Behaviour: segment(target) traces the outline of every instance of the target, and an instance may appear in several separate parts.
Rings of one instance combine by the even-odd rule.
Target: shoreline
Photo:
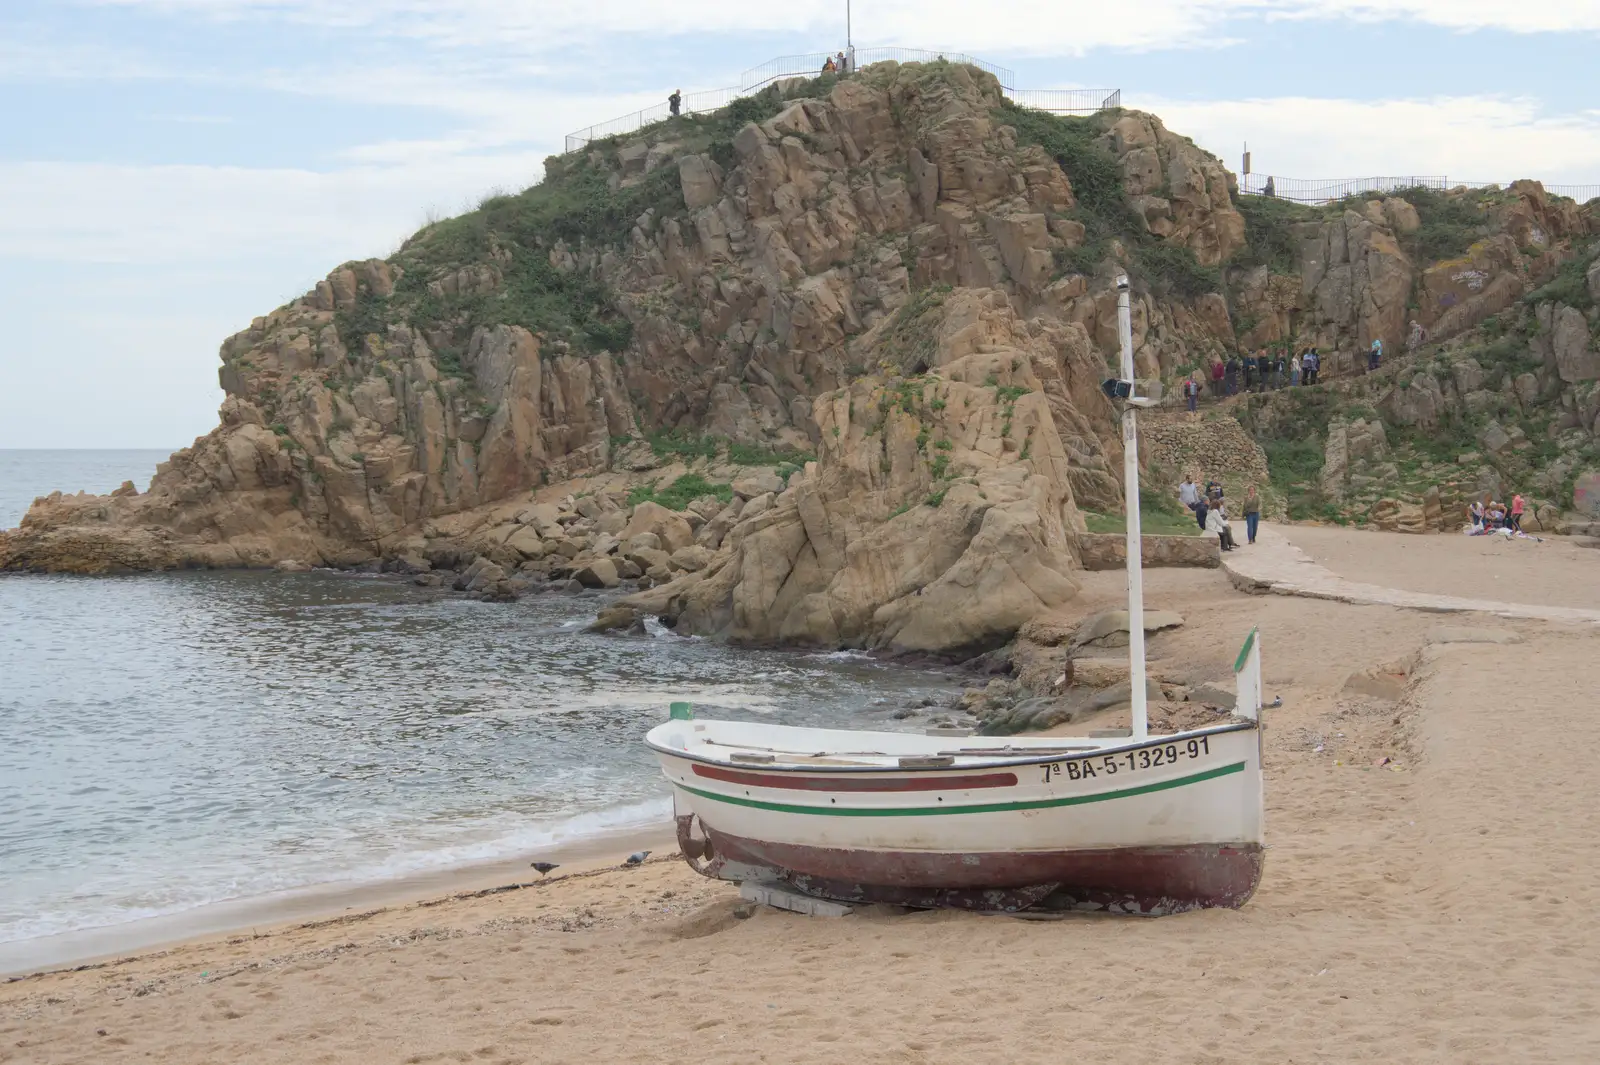
[[[442,868],[383,880],[326,883],[274,894],[226,900],[167,915],[0,944],[0,984],[66,972],[72,972],[163,953],[179,947],[228,939],[240,935],[267,936],[291,927],[329,922],[349,915],[440,903],[484,891],[514,887],[542,880],[529,866],[531,860],[552,860],[562,865],[562,875],[611,868],[635,850],[652,850],[655,856],[676,853],[676,836],[671,821],[606,829],[578,840],[531,850],[515,858]]]

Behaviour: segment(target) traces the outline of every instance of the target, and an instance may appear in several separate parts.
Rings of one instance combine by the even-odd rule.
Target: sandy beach
[[[1245,908],[1147,920],[1076,915],[1050,922],[950,913],[863,912],[841,919],[807,918],[743,904],[732,886],[700,879],[672,855],[626,870],[599,854],[544,883],[369,909],[190,943],[77,971],[36,975],[0,985],[0,1062],[785,1062],[1428,1062],[1585,1062],[1600,1058],[1600,919],[1595,912],[1600,793],[1584,725],[1600,675],[1590,632],[1556,625],[1238,593],[1217,570],[1147,573],[1148,603],[1180,611],[1188,624],[1151,642],[1152,670],[1221,679],[1245,631],[1260,624],[1269,700],[1266,740],[1269,857],[1261,890]],[[1287,529],[1290,539],[1344,577],[1479,597],[1509,585],[1516,601],[1592,607],[1600,554],[1561,542],[1488,550],[1464,537],[1404,537],[1323,529]],[[1118,597],[1120,574],[1087,574],[1083,608]],[[1375,697],[1361,677],[1387,678],[1397,699]]]

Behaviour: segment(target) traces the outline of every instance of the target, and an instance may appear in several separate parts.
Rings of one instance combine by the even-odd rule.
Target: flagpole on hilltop
[[[852,25],[851,0],[846,0],[847,28],[847,54],[846,73],[853,73],[855,64],[854,57]]]

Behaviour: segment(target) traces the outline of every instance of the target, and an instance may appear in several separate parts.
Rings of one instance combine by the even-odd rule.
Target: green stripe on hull
[[[1190,785],[1242,772],[1246,769],[1244,761],[1192,775],[1158,783],[1115,791],[1052,799],[960,806],[943,806],[898,808],[820,807],[775,802],[717,794],[677,783],[676,787],[700,797],[729,804],[776,812],[843,817],[933,816],[1009,812],[1061,807],[1093,803],[1137,796]]]

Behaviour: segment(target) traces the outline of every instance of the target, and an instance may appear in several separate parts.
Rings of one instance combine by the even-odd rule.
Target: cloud
[[[542,179],[544,159],[563,150],[565,134],[599,116],[626,113],[653,101],[627,95],[525,97],[509,93],[479,98],[474,122],[451,136],[426,140],[398,140],[352,147],[341,154],[342,167],[326,171],[291,167],[257,168],[209,165],[149,165],[39,161],[0,162],[0,244],[6,260],[164,264],[270,255],[319,256],[326,269],[346,259],[388,254],[428,216],[449,216],[470,208],[490,189],[520,190]]]
[[[1309,178],[1405,175],[1448,176],[1452,181],[1504,183],[1529,176],[1550,183],[1593,182],[1600,171],[1600,111],[1542,115],[1538,101],[1486,95],[1480,96],[1378,101],[1298,97],[1200,102],[1129,97],[1128,105],[1158,114],[1170,129],[1190,136],[1236,168],[1244,142],[1250,143],[1256,173]]]
[[[1494,29],[1514,33],[1600,31],[1600,5],[1591,0],[1546,0],[1536,5],[1509,5],[1500,0],[1145,0],[1134,10],[1093,0],[988,0],[982,18],[974,18],[971,4],[955,0],[880,0],[853,13],[856,41],[880,44],[1002,50],[1015,55],[1079,54],[1098,48],[1166,48],[1213,44],[1228,20],[1253,18],[1348,19],[1364,21],[1413,21],[1454,29]],[[818,48],[835,47],[843,35],[843,14],[839,0],[794,0],[781,4],[752,4],[742,0],[685,0],[665,5],[656,0],[607,0],[602,4],[562,4],[544,0],[371,0],[357,7],[327,4],[324,0],[89,0],[100,4],[141,8],[173,15],[228,20],[263,19],[428,42],[443,48],[548,53],[580,44],[603,44],[627,36],[770,34],[815,34]]]

